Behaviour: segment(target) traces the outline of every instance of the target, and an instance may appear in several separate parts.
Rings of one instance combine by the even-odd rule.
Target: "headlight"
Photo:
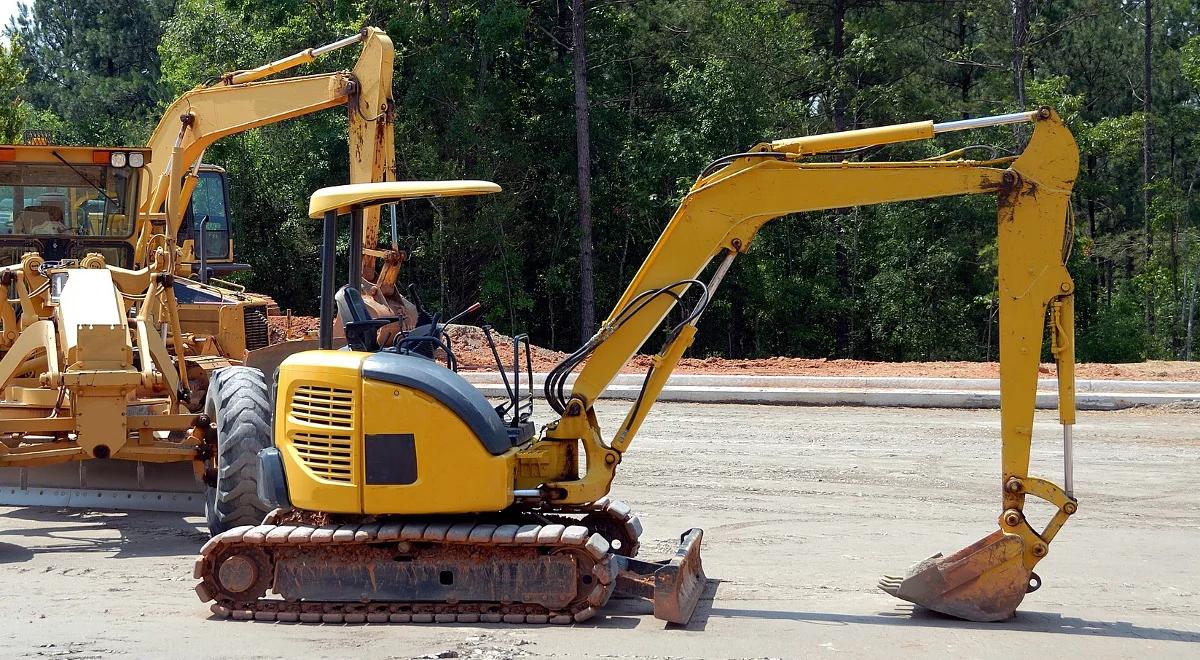
[[[128,154],[125,152],[113,151],[110,156],[110,165],[117,168],[122,168],[126,166],[128,161]]]
[[[143,167],[145,163],[145,155],[140,152],[131,152],[128,157],[128,163],[130,167],[137,168]]]

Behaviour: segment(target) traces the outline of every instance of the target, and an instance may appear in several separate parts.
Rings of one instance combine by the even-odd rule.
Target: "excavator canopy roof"
[[[442,181],[410,181],[351,184],[318,189],[310,198],[309,216],[317,220],[329,212],[348,213],[353,206],[363,207],[413,199],[481,195],[501,192],[501,186],[492,182],[477,180],[446,180]]]

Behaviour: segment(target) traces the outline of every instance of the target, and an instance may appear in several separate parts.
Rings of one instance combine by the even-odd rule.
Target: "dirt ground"
[[[974,411],[659,404],[619,470],[614,493],[630,502],[645,521],[643,557],[669,552],[679,532],[694,525],[706,529],[704,552],[709,588],[688,628],[664,626],[639,601],[613,601],[603,616],[574,627],[514,627],[457,625],[308,626],[214,621],[192,592],[191,559],[205,539],[200,516],[0,508],[0,616],[7,622],[0,638],[0,658],[265,658],[269,657],[532,658],[558,656],[607,658],[934,657],[1197,657],[1200,653],[1200,498],[1195,485],[1200,456],[1200,413],[1159,409],[1081,414],[1076,433],[1078,514],[1063,529],[1038,569],[1045,586],[1027,597],[1015,619],[997,624],[966,623],[915,609],[876,590],[875,581],[937,551],[951,552],[995,529],[998,507],[998,412]],[[1054,415],[1039,413],[1034,454],[1035,472],[1058,481],[1062,472]],[[618,423],[619,404],[601,415],[606,429]]]
[[[677,373],[755,375],[915,377],[999,378],[999,362],[882,362],[855,360],[836,360],[781,357],[740,360],[684,357],[676,369]],[[1118,364],[1085,363],[1076,366],[1078,379],[1182,381],[1200,380],[1200,362],[1164,361],[1150,361],[1142,363]],[[474,326],[450,326],[449,332],[460,369],[467,371],[495,371],[495,359],[481,329]],[[289,336],[295,338],[318,329],[317,318],[296,316],[289,321],[284,315],[269,318],[272,343],[283,341]],[[531,346],[530,352],[535,372],[545,372],[557,365],[567,354],[538,346]],[[506,370],[512,363],[512,339],[496,333],[494,339]],[[640,355],[633,358],[622,371],[628,373],[644,373],[650,363],[650,355]],[[1041,370],[1043,376],[1054,376],[1054,364],[1043,364]]]

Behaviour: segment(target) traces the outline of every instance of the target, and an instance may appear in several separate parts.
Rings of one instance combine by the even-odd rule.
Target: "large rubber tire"
[[[215,535],[237,526],[260,524],[269,511],[258,495],[258,485],[260,477],[259,452],[272,444],[271,410],[269,393],[263,373],[257,369],[239,366],[217,371],[207,392],[206,412],[217,424],[217,478],[215,487],[206,488],[206,515],[210,534]]]

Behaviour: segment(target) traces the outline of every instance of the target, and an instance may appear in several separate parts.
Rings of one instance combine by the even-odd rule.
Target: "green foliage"
[[[1127,296],[1121,296],[1112,305],[1101,308],[1093,319],[1088,331],[1079,338],[1076,352],[1078,362],[1118,363],[1143,361],[1147,358],[1145,328],[1140,316],[1141,308],[1138,302]]]
[[[1200,85],[1200,35],[1194,35],[1187,42],[1180,50],[1180,58],[1181,72],[1186,79],[1193,85]]]
[[[10,29],[27,50],[0,58],[0,103],[15,100],[27,127],[49,128],[73,141],[137,141],[145,137],[168,101],[194,85],[377,25],[395,41],[397,178],[480,178],[498,181],[506,193],[485,198],[411,203],[400,208],[400,242],[413,256],[405,272],[428,306],[452,313],[480,299],[501,331],[530,331],[535,341],[562,349],[576,345],[578,273],[570,2],[515,0],[35,0]],[[1017,110],[1010,5],[1005,2],[848,2],[839,47],[831,0],[644,0],[590,3],[587,18],[597,301],[616,300],[701,168],[714,159],[776,138],[926,119],[945,120]],[[1200,217],[1192,193],[1200,176],[1200,43],[1192,0],[1156,2],[1153,112],[1143,113],[1140,96],[1142,34],[1138,14],[1110,0],[1033,2],[1024,89],[1027,106],[1050,104],[1066,119],[1081,147],[1081,169],[1072,206],[1076,236],[1070,268],[1076,280],[1080,359],[1125,360],[1189,355],[1197,333],[1188,330],[1200,272]],[[700,330],[693,352],[744,357],[779,354],[892,360],[997,358],[995,200],[973,197],[808,214],[769,224],[734,267]],[[230,171],[238,256],[256,267],[243,281],[302,313],[316,309],[317,228],[303,213],[311,190],[348,179],[344,113],[332,110],[226,139],[205,156]],[[969,146],[968,158],[1018,150],[1027,129],[1003,127],[853,155],[851,159],[917,159]],[[1153,132],[1151,204],[1143,206],[1143,133],[1148,119]],[[352,66],[352,47],[297,72],[308,73]],[[0,114],[0,131],[21,124]]]
[[[35,0],[22,8],[7,31],[19,38],[25,49],[21,59],[30,72],[23,90],[29,103],[64,119],[71,131],[59,138],[66,141],[106,144],[137,144],[149,135],[148,121],[162,100],[156,47],[160,38],[162,22],[170,16],[175,0]]]
[[[0,42],[0,143],[12,143],[17,140],[28,116],[28,108],[19,93],[27,78],[27,72],[21,61],[23,50],[20,40],[15,40],[8,44]]]

